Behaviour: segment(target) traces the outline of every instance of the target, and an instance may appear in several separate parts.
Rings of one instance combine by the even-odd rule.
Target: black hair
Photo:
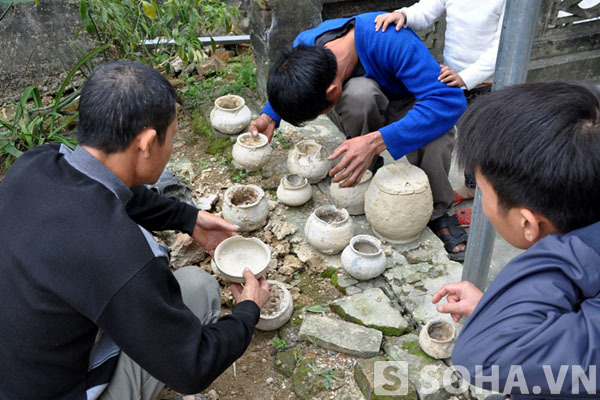
[[[504,211],[514,207],[526,207],[548,218],[560,232],[565,233],[600,221],[600,88],[592,83],[569,81],[556,81],[516,85],[493,92],[476,100],[459,121],[457,147],[460,164],[467,169],[477,169],[491,185],[497,195],[499,204]]]
[[[290,50],[284,51],[270,71],[267,86],[268,98],[273,109],[286,121],[296,126],[301,126],[304,122],[314,119],[332,104],[326,100],[326,91],[333,81],[337,72],[337,61],[332,51],[322,46],[310,46],[300,45]]]
[[[155,129],[160,144],[164,143],[167,128],[175,118],[176,112],[177,93],[167,79],[154,69],[139,63],[127,61],[118,61],[103,64],[97,67],[83,87],[79,104],[78,142],[109,154],[126,149],[143,128],[151,127]]]

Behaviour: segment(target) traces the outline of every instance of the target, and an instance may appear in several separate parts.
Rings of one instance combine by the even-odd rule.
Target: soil
[[[318,154],[318,150],[319,148],[313,144],[299,144],[301,145],[296,146],[300,153],[308,155],[316,155]]]
[[[324,209],[326,210],[320,210],[316,212],[316,216],[323,221],[330,224],[333,223],[339,222],[343,222],[346,218],[341,212],[334,210],[328,209]]]
[[[446,341],[451,339],[453,334],[452,326],[447,323],[434,323],[429,327],[428,332],[429,336],[433,339],[439,341]]]
[[[219,107],[223,108],[224,109],[235,109],[241,106],[243,102],[239,99],[234,97],[228,97],[221,99],[218,103]]]
[[[378,252],[379,251],[376,246],[370,243],[366,242],[360,242],[355,243],[353,247],[357,251],[366,254],[374,254]]]
[[[283,292],[278,285],[271,285],[270,290],[270,295],[268,303],[261,309],[261,316],[269,316],[274,314],[280,310],[280,305],[283,298]]]
[[[241,188],[234,191],[230,199],[231,203],[236,206],[241,206],[250,205],[256,203],[258,199],[258,195],[255,190],[248,188]]]
[[[263,140],[260,136],[255,137],[255,136],[248,135],[241,138],[240,141],[243,144],[250,147],[254,147],[259,146],[263,144]]]

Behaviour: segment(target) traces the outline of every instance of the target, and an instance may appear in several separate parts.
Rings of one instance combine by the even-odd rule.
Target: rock
[[[372,357],[378,355],[383,335],[380,331],[355,324],[325,317],[307,315],[302,323],[298,337],[301,340],[307,340],[312,342],[321,347],[332,350],[361,357]]]
[[[288,378],[292,377],[294,370],[296,366],[296,355],[294,349],[289,349],[282,351],[278,352],[275,357],[275,369],[284,376]]]
[[[350,286],[357,284],[359,281],[353,278],[349,275],[344,272],[338,272],[337,275],[337,279],[335,283],[336,287],[344,289]]]
[[[357,294],[362,292],[362,290],[356,286],[350,286],[345,289],[345,294],[349,296]]]
[[[269,211],[272,211],[276,209],[279,203],[276,201],[272,200],[268,200],[268,203]]]
[[[225,69],[226,63],[220,59],[216,57],[208,57],[201,63],[196,66],[196,69],[199,75],[206,75],[213,72],[218,71],[222,71]]]
[[[361,293],[339,299],[333,302],[331,306],[334,311],[345,319],[352,322],[360,324],[367,327],[376,329],[387,335],[398,336],[403,334],[409,330],[409,325],[398,310],[393,307],[390,300],[380,288],[371,288],[365,290]]]
[[[209,400],[218,400],[219,398],[219,396],[216,390],[215,389],[212,389],[206,394],[206,398]]]
[[[271,221],[265,228],[265,230],[270,230],[275,236],[278,240],[282,240],[287,236],[296,233],[297,229],[295,226],[289,223],[281,221]]]
[[[170,245],[171,254],[170,265],[175,269],[190,265],[197,265],[206,258],[207,252],[195,242],[189,235],[180,233],[176,235],[175,241]]]
[[[301,262],[305,263],[312,267],[313,267],[313,264],[322,264],[323,262],[322,257],[309,245],[303,241],[296,244],[293,251]]]
[[[184,157],[177,160],[172,160],[167,164],[167,169],[171,171],[185,183],[191,186],[196,176],[193,163],[187,158]]]
[[[393,374],[386,379],[384,375],[375,377],[375,362],[384,362],[387,360],[382,357],[376,357],[370,359],[358,360],[354,368],[354,378],[361,391],[364,395],[366,399],[373,400],[381,400],[404,399],[417,400],[419,399],[414,385],[407,379],[403,382],[398,374],[406,374],[406,371],[392,370]],[[379,392],[382,390],[388,392],[397,390],[399,394],[384,394]],[[390,363],[390,367],[400,368],[403,366],[395,366]],[[406,387],[401,387],[402,383],[406,384]]]
[[[289,254],[285,256],[285,257],[281,265],[278,270],[279,273],[285,276],[291,276],[297,272],[301,271],[303,269],[303,265],[297,257],[293,255]]]
[[[274,383],[275,382],[274,378],[270,377],[268,378],[267,378],[265,382],[270,385]]]
[[[195,201],[196,205],[198,209],[206,211],[210,211],[217,202],[219,198],[218,194],[213,194],[206,197],[201,198]]]
[[[408,363],[408,371],[409,379],[413,382],[421,400],[446,400],[452,395],[444,389],[443,378],[445,373],[450,374],[449,368],[444,362],[431,358],[420,349],[418,342],[418,336],[411,334],[398,337],[393,337],[387,338],[384,344],[384,350],[389,359],[397,361],[404,361]],[[437,382],[437,389],[433,390],[432,385],[432,381]],[[456,373],[451,375],[456,378]]]
[[[170,71],[173,76],[175,76],[179,75],[184,68],[184,64],[182,60],[177,56],[175,56],[169,63],[170,67]]]
[[[313,360],[305,357],[293,372],[292,379],[291,389],[301,400],[312,400],[316,397],[315,395],[326,389],[325,380],[317,375]]]
[[[362,290],[366,290],[369,289],[373,287],[372,283],[368,282],[360,282],[354,286]]]

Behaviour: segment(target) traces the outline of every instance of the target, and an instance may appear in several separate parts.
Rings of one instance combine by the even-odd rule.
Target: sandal
[[[454,191],[454,195],[453,204],[455,206],[465,201],[470,200],[474,198],[474,190],[467,187],[466,186],[462,186]]]
[[[455,208],[454,215],[457,219],[459,228],[466,228],[470,226],[472,215],[472,208],[466,207],[462,208],[456,209]]]
[[[446,214],[446,215],[429,222],[428,227],[441,239],[448,254],[449,259],[455,261],[464,261],[466,250],[456,253],[451,252],[457,245],[462,243],[466,244],[468,237],[466,231],[458,226],[458,222],[457,218]],[[450,231],[450,235],[446,234],[439,234],[439,231],[446,228]]]
[[[158,181],[152,185],[146,185],[146,187],[163,196],[176,198],[183,202],[196,207],[193,198],[193,191],[190,187],[186,185],[176,176],[172,172],[165,169],[160,176]]]

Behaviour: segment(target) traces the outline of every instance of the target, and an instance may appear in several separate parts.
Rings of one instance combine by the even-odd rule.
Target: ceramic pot
[[[338,209],[332,205],[327,205],[317,208],[309,217],[305,225],[305,236],[308,242],[319,251],[325,254],[336,254],[343,250],[348,244],[353,235],[353,227],[351,218],[345,209]]]
[[[231,135],[240,133],[249,125],[251,118],[251,113],[249,109],[245,104],[245,100],[241,97],[236,95],[230,94],[220,97],[215,100],[214,107],[210,114],[210,120],[212,128],[219,132]]]
[[[236,236],[223,240],[216,248],[214,254],[214,267],[219,275],[224,279],[231,282],[244,282],[243,271],[246,267],[250,269],[257,279],[264,275],[271,259],[271,252],[269,247],[259,239],[255,238],[245,238],[241,236]]]
[[[456,337],[456,328],[452,322],[441,320],[435,320],[427,323],[421,330],[419,337],[419,344],[423,351],[430,356],[437,359],[445,359],[451,357]]]
[[[297,174],[286,174],[281,180],[277,190],[277,197],[279,201],[289,206],[300,206],[309,201],[312,197],[312,188],[308,183],[307,179]]]
[[[293,174],[297,174],[307,178],[309,183],[317,183],[327,175],[331,167],[331,163],[327,158],[327,150],[313,139],[300,141],[288,154],[287,162],[288,170]]]
[[[262,133],[255,137],[250,133],[245,133],[238,136],[237,140],[232,149],[232,154],[235,166],[239,168],[245,169],[249,171],[254,171],[259,169],[267,163],[270,157],[272,149],[267,137]]]
[[[262,331],[272,331],[278,329],[287,323],[293,312],[293,302],[291,294],[289,291],[281,282],[273,280],[268,280],[271,289],[276,286],[280,289],[278,300],[278,309],[274,312],[267,314],[264,310],[269,306],[267,305],[261,309],[260,319],[256,326],[256,328]],[[270,301],[274,300],[270,298]]]
[[[341,262],[344,269],[348,274],[357,279],[362,280],[368,280],[376,277],[380,275],[385,271],[386,265],[386,257],[382,249],[380,240],[370,235],[357,235],[352,238],[349,245],[343,251],[341,257]]]
[[[259,229],[264,226],[267,220],[269,208],[268,203],[263,190],[258,186],[249,184],[245,185],[238,184],[233,186],[226,190],[223,208],[222,210],[223,218],[229,222],[238,226],[241,232],[247,232]]]
[[[360,215],[364,214],[365,194],[369,186],[372,175],[371,171],[367,170],[363,175],[357,186],[346,188],[340,188],[340,183],[332,183],[330,187],[330,196],[337,208],[344,208],[348,211],[350,215]]]
[[[428,179],[425,173],[417,167],[407,163],[398,162],[380,168],[372,179],[365,196],[365,215],[373,231],[378,237],[392,243],[406,243],[416,240],[425,228],[431,216],[433,209],[433,199]]]

